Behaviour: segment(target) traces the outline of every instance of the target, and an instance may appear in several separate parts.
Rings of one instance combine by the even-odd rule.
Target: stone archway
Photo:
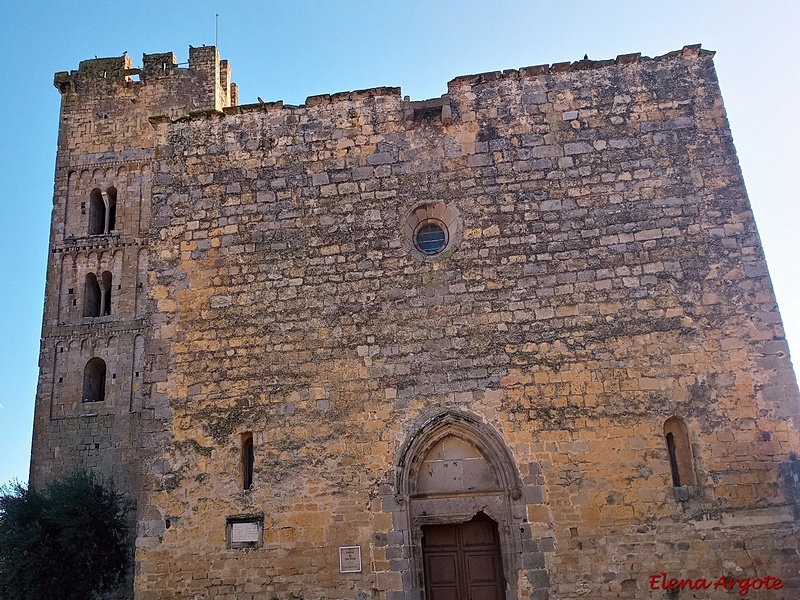
[[[510,451],[497,431],[477,416],[461,411],[448,410],[429,417],[418,423],[398,453],[395,464],[395,492],[391,504],[386,497],[385,507],[393,506],[394,538],[402,541],[402,553],[406,558],[396,564],[402,575],[406,598],[420,599],[424,597],[425,575],[423,548],[423,527],[466,524],[481,514],[496,523],[506,599],[517,599],[518,577],[523,568],[523,539],[529,539],[530,529],[527,523],[522,481]]]

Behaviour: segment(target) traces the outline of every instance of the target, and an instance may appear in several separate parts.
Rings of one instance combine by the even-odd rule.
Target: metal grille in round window
[[[427,221],[422,223],[415,233],[415,244],[418,250],[427,255],[432,255],[437,254],[443,251],[447,244],[447,232],[442,223],[437,221]]]

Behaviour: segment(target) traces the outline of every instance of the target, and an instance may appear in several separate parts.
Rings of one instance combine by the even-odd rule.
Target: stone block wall
[[[481,513],[497,523],[506,599],[668,597],[659,578],[781,577],[782,588],[750,590],[751,598],[796,598],[799,588],[796,526],[798,391],[762,251],[735,155],[709,51],[688,47],[653,60],[635,55],[456,78],[443,98],[419,103],[403,100],[396,87],[309,98],[302,107],[265,103],[151,118],[150,174],[137,216],[146,260],[129,260],[147,299],[126,299],[129,313],[143,316],[142,351],[118,351],[128,365],[143,363],[141,389],[135,381],[113,397],[132,396],[137,425],[129,439],[140,476],[135,598],[356,598],[411,599],[424,597],[423,528],[464,522]],[[426,254],[414,240],[418,225],[440,223],[447,233],[442,253]],[[249,520],[262,528],[256,540],[234,548],[230,523]],[[360,546],[362,571],[341,574],[338,549]],[[690,590],[696,598],[720,597],[721,589]],[[252,439],[252,486],[246,477]],[[230,81],[221,65],[213,81]],[[108,431],[125,433],[117,419]]]

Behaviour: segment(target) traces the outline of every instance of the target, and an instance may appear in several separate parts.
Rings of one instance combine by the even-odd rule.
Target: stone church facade
[[[140,69],[124,57],[82,61],[78,70],[54,76],[62,103],[31,472],[33,486],[77,466],[95,469],[136,499],[135,573],[125,594],[138,600],[340,598],[400,600],[722,597],[745,590],[751,598],[797,598],[800,593],[798,542],[798,390],[759,238],[745,192],[709,51],[690,46],[663,56],[555,64],[455,78],[443,97],[414,103],[391,87],[311,97],[301,107],[267,102],[239,107],[229,68],[213,47],[191,48],[188,67],[179,67],[172,53],[145,55]]]

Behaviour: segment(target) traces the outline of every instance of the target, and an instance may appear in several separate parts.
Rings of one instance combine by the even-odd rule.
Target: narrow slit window
[[[671,432],[666,434],[666,439],[668,450],[673,483],[675,487],[681,487],[680,472],[678,466],[676,449],[675,445],[674,434]]]
[[[241,459],[242,465],[242,487],[246,490],[251,489],[253,484],[254,464],[254,452],[253,437],[252,433],[246,433],[242,435],[242,455]]]
[[[683,420],[673,416],[664,423],[664,435],[667,447],[673,486],[678,487],[690,485],[696,485],[696,480],[693,457],[687,428]]]

